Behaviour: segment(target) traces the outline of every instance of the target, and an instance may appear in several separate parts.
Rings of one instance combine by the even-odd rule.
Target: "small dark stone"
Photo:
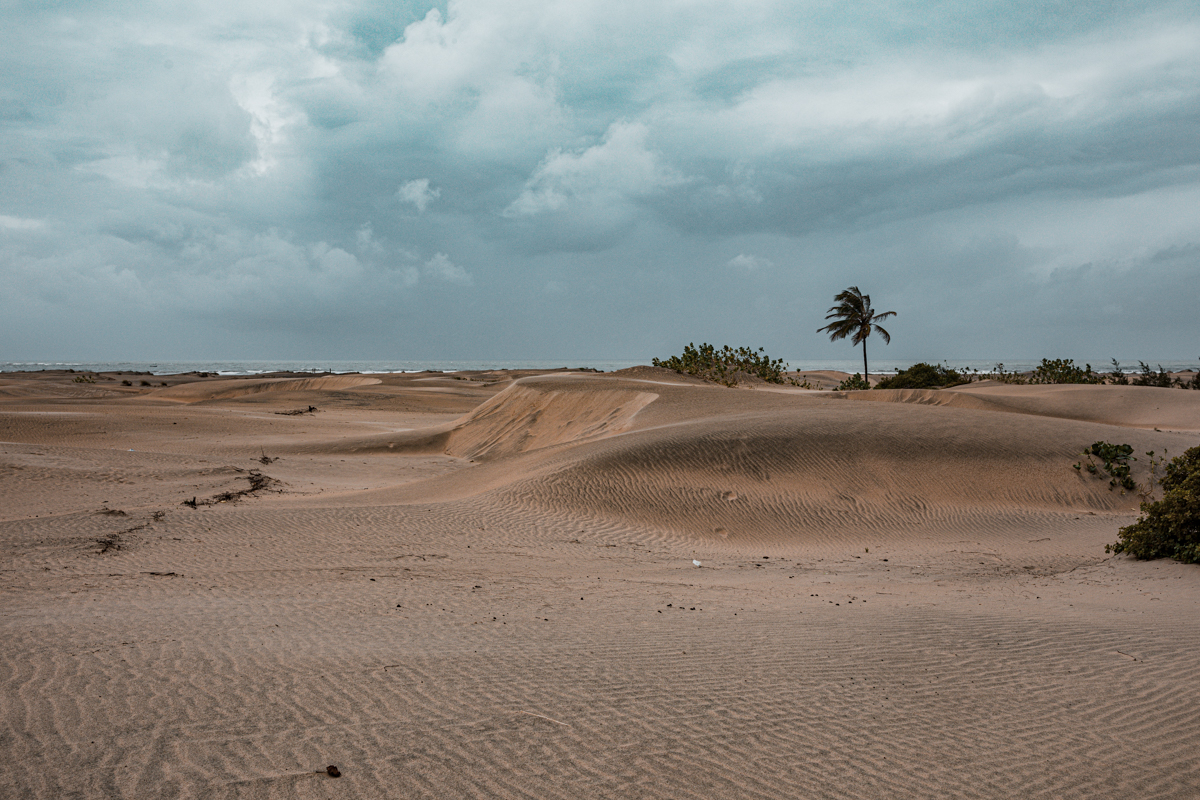
[[[326,769],[327,774],[331,777],[337,778],[341,776],[339,769],[334,765],[329,765]]]

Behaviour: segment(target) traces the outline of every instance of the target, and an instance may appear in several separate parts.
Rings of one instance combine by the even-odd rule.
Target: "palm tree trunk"
[[[869,374],[867,368],[867,361],[866,340],[864,339],[862,343],[863,348],[864,368],[864,380],[869,384]]]

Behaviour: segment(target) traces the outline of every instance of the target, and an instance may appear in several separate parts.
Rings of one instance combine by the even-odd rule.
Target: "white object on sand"
[[[696,566],[699,567],[701,566],[701,562],[698,560],[693,559],[692,563]]]

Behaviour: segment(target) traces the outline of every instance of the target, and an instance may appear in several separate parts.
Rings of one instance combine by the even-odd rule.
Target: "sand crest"
[[[840,393],[715,387],[648,367],[615,374],[505,372],[376,376],[156,377],[149,388],[118,374],[79,384],[70,373],[0,374],[0,625],[0,797],[516,797],[777,798],[971,797],[1194,798],[1200,791],[1199,634],[1200,568],[1107,557],[1102,547],[1136,516],[1137,497],[1070,468],[1083,447],[1099,439],[1175,455],[1198,443],[1200,393],[1147,388],[973,385],[952,390]]]

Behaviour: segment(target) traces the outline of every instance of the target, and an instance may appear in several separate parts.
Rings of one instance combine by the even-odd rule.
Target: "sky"
[[[679,353],[689,341],[757,347],[791,362],[858,357],[852,346],[816,332],[838,291],[857,285],[889,319],[892,344],[870,339],[871,357],[890,359],[1198,359],[1200,343],[1200,4],[1180,2],[732,0],[462,0],[458,2],[263,0],[146,3],[99,0],[8,0],[0,4],[0,359],[648,359]]]

